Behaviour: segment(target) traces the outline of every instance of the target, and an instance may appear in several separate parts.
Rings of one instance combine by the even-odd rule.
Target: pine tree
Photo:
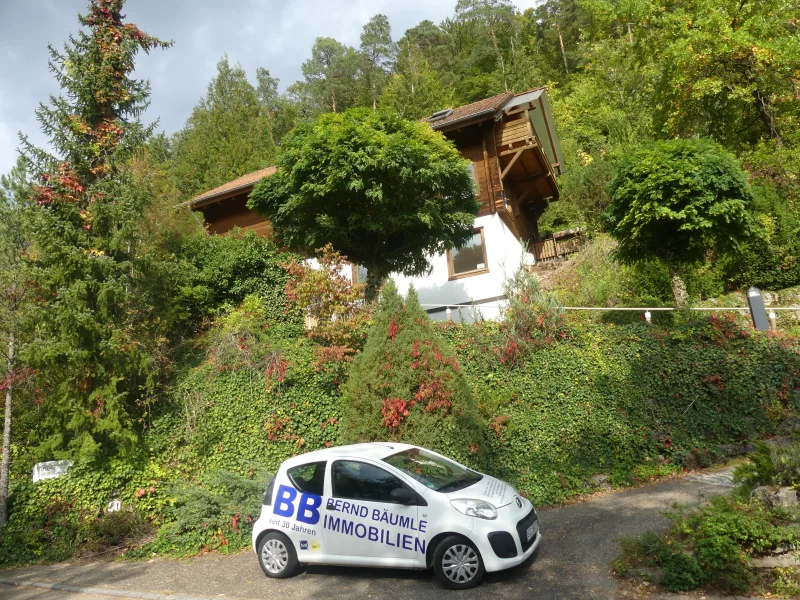
[[[36,110],[38,119],[56,153],[55,157],[23,140],[23,146],[38,181],[33,194],[38,205],[33,270],[37,296],[32,319],[35,334],[24,355],[27,364],[39,371],[47,384],[48,395],[43,405],[44,429],[50,435],[41,441],[40,454],[45,457],[90,456],[101,450],[122,449],[136,442],[136,422],[160,368],[159,354],[165,344],[153,306],[139,284],[147,275],[147,250],[141,247],[137,229],[148,198],[133,184],[125,163],[148,138],[154,127],[141,125],[139,117],[148,104],[149,83],[131,78],[136,54],[171,45],[141,32],[135,25],[123,22],[123,0],[90,0],[88,14],[78,17],[83,29],[66,44],[62,53],[50,46],[50,67],[65,94]]]

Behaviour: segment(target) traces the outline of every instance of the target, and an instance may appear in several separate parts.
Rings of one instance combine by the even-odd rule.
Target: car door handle
[[[337,511],[338,509],[336,508],[334,503],[330,502],[326,504],[326,510],[331,511]]]

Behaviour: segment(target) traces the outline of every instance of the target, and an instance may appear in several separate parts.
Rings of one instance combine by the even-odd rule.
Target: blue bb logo
[[[308,542],[306,541],[300,541],[300,549],[303,550],[308,550]]]
[[[321,506],[322,500],[321,496],[310,494],[302,493],[298,504],[296,520],[310,525],[314,525],[318,523],[320,519],[319,507]],[[293,516],[295,511],[295,507],[294,502],[297,497],[297,492],[294,488],[284,485],[280,485],[276,497],[273,510],[274,514],[289,518]]]

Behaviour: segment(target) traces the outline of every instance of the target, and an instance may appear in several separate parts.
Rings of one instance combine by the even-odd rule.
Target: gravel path
[[[297,576],[286,580],[269,580],[263,576],[252,552],[247,551],[231,556],[211,555],[180,561],[159,558],[146,562],[75,562],[0,571],[0,597],[16,600],[77,600],[102,598],[103,594],[159,600],[161,595],[270,600],[317,600],[347,598],[438,600],[445,591],[428,572],[330,567],[309,567]],[[618,554],[616,539],[668,526],[668,520],[661,514],[676,504],[695,504],[702,499],[727,493],[733,488],[729,468],[695,474],[630,490],[600,494],[578,504],[540,510],[543,543],[533,558],[516,569],[488,575],[484,585],[458,594],[459,600],[494,600],[529,597],[540,599],[611,599],[623,596],[609,572],[609,563]],[[42,582],[75,588],[93,588],[82,594],[70,594],[53,590],[7,585],[12,582]]]

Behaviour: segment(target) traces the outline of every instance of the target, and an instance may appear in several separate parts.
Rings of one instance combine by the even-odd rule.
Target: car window
[[[332,468],[333,495],[338,498],[342,498],[378,502],[391,502],[390,495],[393,490],[406,487],[401,480],[385,470],[370,464],[354,461],[335,461]]]
[[[272,500],[274,488],[275,478],[277,477],[273,476],[270,481],[265,492],[263,499],[263,504],[269,506],[272,504]]]
[[[297,466],[292,468],[287,471],[288,476],[295,488],[302,492],[322,496],[324,487],[324,477],[326,465],[326,461],[320,461]]]
[[[410,476],[427,487],[440,492],[450,492],[469,487],[483,478],[480,474],[465,468],[454,462],[420,448],[411,448],[388,457],[382,460]]]

